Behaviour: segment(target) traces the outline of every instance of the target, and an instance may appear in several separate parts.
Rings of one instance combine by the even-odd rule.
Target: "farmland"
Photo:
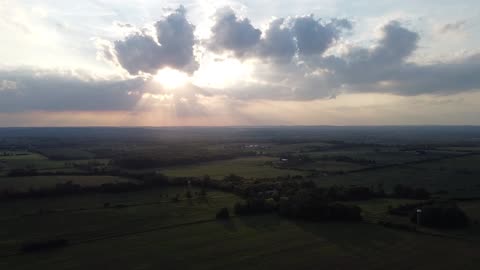
[[[374,186],[382,183],[386,188],[390,189],[399,184],[405,184],[414,186],[427,188],[433,192],[446,191],[452,196],[457,197],[471,197],[480,196],[480,184],[478,181],[478,176],[480,172],[476,164],[480,161],[480,156],[467,156],[465,157],[459,157],[443,160],[414,164],[410,164],[403,166],[396,166],[372,170],[368,170],[347,174],[328,177],[320,177],[316,180],[318,184],[323,186],[338,185],[359,185]]]
[[[263,130],[190,130],[187,138],[183,131],[151,131],[155,136],[136,131],[139,135],[123,136],[119,130],[111,133],[115,135],[40,137],[25,137],[5,136],[0,141],[0,269],[102,269],[106,265],[120,269],[272,269],[305,269],[330,267],[336,269],[477,269],[480,262],[476,255],[480,249],[480,219],[479,144],[454,141],[426,144],[424,138],[420,144],[382,137],[365,142],[353,136],[335,140],[329,134],[284,130],[280,128],[274,134]],[[412,223],[409,215],[392,215],[390,209],[408,205],[421,205],[432,200],[453,203],[468,215],[471,224],[466,228],[432,228]],[[361,211],[362,220],[311,220],[283,214],[280,203],[308,200],[309,196],[329,200],[327,205],[344,205]],[[237,212],[237,206],[253,200],[271,203],[270,207],[250,215]],[[28,253],[23,247],[36,243],[47,243],[61,239],[62,246]],[[404,197],[395,193],[400,184],[411,189],[411,195]],[[230,219],[216,219],[221,208],[228,208]]]
[[[327,266],[337,268],[348,268],[361,267],[379,269],[395,264],[397,270],[421,265],[426,269],[430,269],[428,263],[447,252],[449,256],[441,265],[446,268],[474,269],[478,263],[475,255],[478,247],[465,241],[402,232],[384,228],[371,224],[350,224],[346,223],[316,224],[288,220],[275,216],[239,217],[226,221],[217,221],[212,217],[219,207],[227,206],[231,208],[234,202],[240,199],[227,193],[208,191],[207,202],[195,198],[174,203],[167,200],[166,196],[183,192],[179,189],[162,189],[126,195],[86,196],[62,199],[55,204],[47,200],[24,202],[16,206],[13,213],[11,205],[4,205],[0,210],[2,214],[2,230],[0,250],[4,255],[14,252],[21,242],[38,238],[67,237],[73,243],[65,248],[45,253],[4,257],[0,262],[1,268],[16,265],[15,269],[31,269],[47,266],[51,269],[83,269],[87,267],[97,270],[107,263],[113,267],[125,269],[141,264],[148,268],[176,269],[181,268],[217,269],[226,267],[234,269],[274,267],[280,269],[288,269],[294,266],[302,268]],[[41,208],[57,211],[48,213],[32,215],[31,210]],[[389,259],[379,261],[374,259],[380,255]],[[103,207],[107,200],[112,206],[107,208]],[[114,247],[116,252],[104,252]],[[463,262],[462,258],[472,258]],[[125,205],[119,208],[114,205]]]
[[[120,177],[99,175],[49,175],[47,176],[37,176],[15,177],[4,177],[0,178],[0,190],[21,191],[25,191],[29,189],[51,188],[60,183],[70,182],[84,186],[100,185],[106,183],[113,183],[133,181],[128,179]]]
[[[271,157],[254,157],[250,158],[239,158],[230,160],[209,162],[192,165],[167,168],[160,171],[162,173],[168,176],[177,177],[199,176],[208,175],[213,178],[220,179],[230,174],[234,174],[248,178],[274,178],[279,176],[296,175],[303,175],[303,171],[284,169],[278,169],[271,166],[271,162],[278,160]]]

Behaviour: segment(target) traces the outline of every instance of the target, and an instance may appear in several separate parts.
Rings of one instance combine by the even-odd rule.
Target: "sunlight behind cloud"
[[[186,73],[173,69],[169,68],[166,68],[159,70],[155,76],[154,77],[154,81],[155,81],[161,84],[161,85],[167,89],[171,90],[179,88],[184,86],[188,83],[190,79],[188,75]]]
[[[198,71],[196,71],[192,79],[194,84],[201,87],[209,87],[222,89],[225,88],[230,87],[241,81],[245,82],[251,80],[251,75],[253,71],[252,65],[246,61],[242,61],[232,58],[221,59],[211,56],[203,60],[203,64]]]

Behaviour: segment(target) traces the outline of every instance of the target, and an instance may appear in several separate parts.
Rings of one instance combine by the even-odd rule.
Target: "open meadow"
[[[235,135],[233,131],[224,131],[227,135],[206,134],[204,130],[195,135],[194,129],[186,140],[183,132],[151,137],[75,137],[66,137],[55,147],[56,139],[6,137],[0,144],[0,188],[0,269],[104,269],[105,265],[118,269],[343,269],[478,269],[480,245],[480,192],[479,171],[480,157],[477,145],[456,143],[419,144],[362,142],[347,138],[342,141],[298,134],[276,135],[265,132]],[[430,227],[412,221],[412,210],[437,202],[453,205],[468,216],[468,226],[454,229]],[[224,207],[228,209],[226,218],[218,215]],[[407,208],[399,214],[393,210]]]
[[[12,269],[35,269],[47,267],[51,269],[102,269],[106,264],[117,269],[131,269],[140,266],[147,269],[161,268],[166,269],[272,269],[304,269],[328,267],[339,269],[361,268],[366,269],[404,269],[420,267],[424,269],[475,269],[480,261],[476,254],[480,247],[478,243],[392,230],[373,224],[328,223],[322,224],[289,220],[273,215],[246,217],[234,217],[227,221],[214,219],[215,212],[222,207],[232,207],[240,198],[221,192],[207,192],[206,200],[197,198],[185,199],[175,202],[168,200],[176,194],[184,192],[184,188],[168,188],[136,193],[116,195],[90,195],[71,198],[33,200],[13,205],[2,205],[2,232],[0,236],[0,267]],[[68,239],[70,244],[63,248],[31,254],[16,254],[21,243],[37,239],[62,238]],[[442,267],[433,267],[431,261],[439,262]],[[110,202],[109,207],[104,207],[104,202]]]

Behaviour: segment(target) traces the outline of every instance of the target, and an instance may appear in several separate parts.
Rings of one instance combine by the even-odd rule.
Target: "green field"
[[[24,160],[44,160],[48,158],[44,156],[36,153],[34,153],[23,151],[4,151],[0,150],[0,161]]]
[[[50,188],[55,187],[55,185],[59,183],[63,183],[71,181],[72,183],[77,184],[84,186],[98,186],[105,183],[111,183],[132,181],[132,180],[124,178],[113,176],[93,175],[95,176],[75,175],[53,175],[51,176],[37,176],[15,177],[0,177],[0,190],[21,191],[26,191],[31,188],[35,189],[42,188]]]
[[[332,144],[321,142],[315,142],[313,143],[304,143],[282,144],[265,144],[266,148],[265,152],[272,155],[278,155],[284,153],[292,153],[309,152],[313,151],[317,149],[327,149],[332,146]]]
[[[480,170],[478,166],[480,162],[480,156],[467,156],[442,160],[403,166],[397,166],[340,175],[316,178],[316,183],[321,186],[341,185],[374,186],[382,183],[387,190],[391,190],[395,185],[400,184],[415,187],[423,187],[433,192],[444,190],[448,192],[451,196],[459,197],[480,196],[480,183],[478,177]]]
[[[459,146],[457,147],[442,147],[439,149],[444,149],[450,151],[468,152],[480,152],[480,146],[461,147]]]
[[[92,153],[81,149],[69,148],[48,148],[46,149],[42,149],[40,152],[47,157],[48,157],[52,159],[75,160],[92,159],[96,156]]]
[[[304,172],[295,170],[279,169],[272,167],[271,162],[279,160],[277,158],[267,157],[249,157],[247,158],[238,158],[234,159],[201,163],[193,165],[179,166],[163,169],[159,171],[167,176],[178,177],[186,177],[190,176],[195,177],[207,175],[216,179],[220,179],[232,173],[247,178],[263,178],[283,176],[291,175],[291,176],[304,174]]]
[[[182,188],[166,188],[148,191],[114,194],[89,194],[56,198],[47,198],[5,202],[0,207],[1,224],[0,237],[0,256],[14,252],[18,249],[20,243],[33,240],[57,238],[58,237],[67,238],[72,241],[81,241],[106,236],[145,230],[162,226],[192,222],[206,219],[210,220],[214,218],[217,210],[223,207],[232,207],[235,202],[239,200],[236,196],[230,194],[218,192],[208,192],[206,201],[197,197],[187,201],[183,195],[186,191]],[[180,194],[181,201],[176,203],[170,201],[176,194]],[[111,207],[105,208],[104,203],[109,203]]]
[[[457,155],[462,153],[447,151],[441,151],[437,150],[427,151],[423,154],[419,154],[414,151],[400,151],[394,148],[386,148],[384,149],[380,148],[377,152],[372,148],[349,148],[340,150],[324,151],[307,153],[310,157],[315,159],[328,157],[345,156],[356,159],[363,160],[368,160],[375,161],[375,165],[399,164],[400,163],[411,162],[430,159],[434,159],[450,155]]]
[[[4,166],[3,171],[18,169],[34,169],[41,172],[55,171],[64,172],[81,172],[81,169],[75,168],[74,164],[81,165],[85,165],[89,162],[94,161],[106,165],[109,160],[107,159],[85,160],[51,160],[36,154],[31,156],[34,158],[16,158],[0,160]]]
[[[0,269],[185,269],[439,269],[477,269],[480,264],[480,202],[473,197],[480,197],[480,155],[474,155],[480,144],[455,142],[440,144],[434,140],[409,144],[401,140],[376,140],[370,132],[360,134],[355,132],[345,137],[342,131],[316,136],[313,129],[255,129],[248,133],[246,128],[234,129],[208,135],[206,129],[194,130],[170,128],[149,134],[142,130],[126,130],[124,135],[114,136],[102,128],[97,137],[74,128],[70,137],[30,137],[13,136],[0,139],[0,160],[0,192],[7,190],[51,189],[59,183],[70,182],[84,186],[131,181],[139,186],[121,185],[119,189],[80,189],[74,192],[57,189],[52,192],[27,192],[18,197],[4,192],[0,205]],[[408,215],[389,215],[388,208],[421,201],[388,197],[396,184],[426,188],[434,199],[452,199],[473,221],[467,228],[445,230],[413,225]],[[288,219],[273,213],[283,213],[284,207],[261,209],[252,216],[232,216],[228,221],[214,218],[220,209],[227,207],[233,215],[234,203],[250,198],[254,205],[265,202],[272,206],[292,203],[292,214],[307,210],[311,214],[323,213],[317,207],[337,203],[357,206],[362,209],[363,222],[329,222],[325,220],[342,220],[345,213],[333,218],[335,212],[329,212],[323,222],[308,222],[293,214],[298,219]],[[20,252],[21,244],[65,238],[69,242],[65,247],[29,253]],[[347,186],[365,186],[377,191],[381,183],[388,196],[380,198],[369,193],[370,200],[348,201],[358,197]],[[196,177],[188,185],[202,184],[207,196],[201,196],[203,189],[192,187],[190,191],[181,180],[172,177]],[[310,180],[320,187],[343,186],[342,188],[326,190],[313,189]],[[247,179],[220,180],[231,173]],[[415,232],[405,230],[401,225],[415,226]],[[218,181],[201,181],[205,174]],[[161,175],[154,175],[154,171],[170,177],[169,182]],[[302,179],[281,177],[303,175]],[[210,189],[213,186],[233,193]]]
[[[347,162],[338,161],[324,160],[317,160],[319,161],[315,161],[295,166],[293,167],[296,168],[306,170],[315,170],[323,172],[342,172],[361,169],[366,167],[366,166],[358,164]]]
[[[103,269],[107,266],[116,269],[339,269],[475,269],[480,261],[478,255],[479,243],[424,235],[392,230],[366,223],[314,223],[290,221],[273,215],[233,218],[229,221],[216,221],[213,217],[218,209],[225,206],[230,207],[240,199],[233,195],[220,192],[207,192],[208,202],[196,198],[175,203],[169,201],[166,196],[184,192],[182,188],[163,189],[115,195],[85,195],[58,199],[24,200],[20,204],[8,203],[0,208],[2,219],[0,226],[0,254],[5,255],[14,253],[22,242],[35,239],[64,238],[70,240],[70,245],[64,248],[39,253],[1,257],[0,269]],[[44,214],[31,214],[34,209],[43,209]],[[104,202],[110,202],[113,207],[103,208]],[[122,203],[124,207],[114,207]]]

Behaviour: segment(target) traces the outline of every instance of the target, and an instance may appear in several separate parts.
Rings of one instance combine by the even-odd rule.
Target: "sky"
[[[252,125],[480,125],[480,3],[476,0],[356,0],[275,0],[210,1],[206,0],[166,1],[150,0],[87,0],[81,1],[59,0],[0,0],[0,126],[209,126]]]

